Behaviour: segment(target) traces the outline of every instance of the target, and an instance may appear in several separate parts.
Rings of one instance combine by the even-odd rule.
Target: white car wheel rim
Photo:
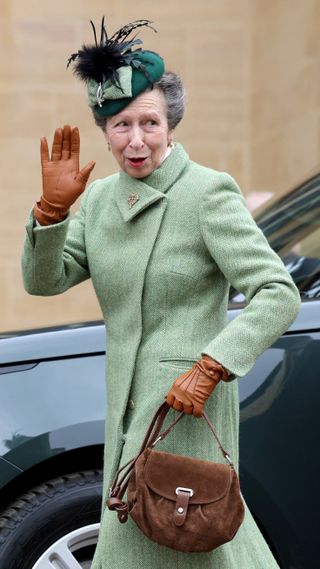
[[[84,569],[77,560],[74,554],[77,551],[91,545],[96,545],[97,541],[100,524],[92,524],[87,526],[84,526],[67,534],[51,545],[41,556],[35,564],[32,569]]]

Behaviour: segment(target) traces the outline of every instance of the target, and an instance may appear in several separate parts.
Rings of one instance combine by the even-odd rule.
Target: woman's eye
[[[147,121],[147,125],[149,126],[153,126],[157,124],[157,122],[155,120],[151,119]]]
[[[121,121],[119,122],[114,126],[119,127],[126,127],[127,125],[128,124],[124,121]]]

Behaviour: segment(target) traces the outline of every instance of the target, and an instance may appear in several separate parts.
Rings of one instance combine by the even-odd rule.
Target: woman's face
[[[160,166],[168,146],[172,140],[172,132],[168,129],[166,100],[162,92],[157,89],[143,93],[136,98],[122,111],[107,119],[106,138],[110,144],[111,150],[121,169],[134,178],[144,178]]]

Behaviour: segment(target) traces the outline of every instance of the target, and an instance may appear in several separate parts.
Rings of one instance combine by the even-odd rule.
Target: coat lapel
[[[164,194],[161,192],[151,187],[139,180],[135,180],[126,175],[122,175],[122,172],[120,175],[120,187],[116,198],[119,209],[123,219],[126,222],[130,221],[151,205],[164,198]]]
[[[123,219],[126,222],[130,221],[147,208],[153,204],[161,200],[180,175],[182,171],[188,163],[189,157],[180,144],[176,144],[170,155],[165,160],[160,167],[153,172],[147,177],[141,180],[133,178],[121,170],[119,177],[119,189],[117,192],[116,200]]]

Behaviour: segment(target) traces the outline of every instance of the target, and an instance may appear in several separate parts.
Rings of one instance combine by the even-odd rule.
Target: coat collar
[[[189,157],[181,144],[177,143],[170,154],[164,161],[162,165],[145,178],[141,179],[136,179],[121,171],[119,174],[119,190],[117,191],[116,200],[122,216],[125,222],[132,220],[138,214],[149,206],[164,198],[166,193],[178,178],[187,164]]]

